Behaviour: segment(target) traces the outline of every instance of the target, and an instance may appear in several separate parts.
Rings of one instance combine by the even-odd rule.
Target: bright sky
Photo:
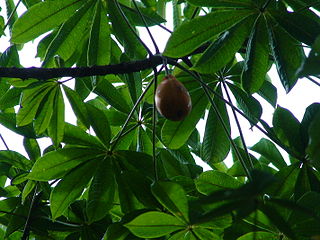
[[[289,94],[286,94],[279,80],[275,67],[272,67],[270,74],[273,84],[278,88],[278,103],[280,106],[288,109],[300,120],[302,119],[305,109],[309,105],[314,102],[319,102],[319,90],[317,86],[306,79],[299,79],[298,83]],[[40,66],[39,59],[35,59],[36,51],[36,43],[28,42],[24,47],[20,53],[21,64],[25,67]],[[0,132],[6,141],[10,149],[18,151],[25,155],[22,145],[22,141],[21,137],[8,130],[1,126],[0,127]],[[246,141],[248,146],[251,146],[255,143],[262,137],[265,137],[257,130],[253,128],[253,131],[249,130],[250,126],[247,121],[241,121]],[[151,30],[160,49],[163,50],[166,42],[169,36],[170,35],[159,27],[153,27]],[[267,103],[263,103],[263,112],[262,119],[271,124],[272,120],[273,108]],[[2,36],[0,39],[0,52],[2,52],[10,45],[8,37]],[[146,31],[141,31],[141,37],[153,51],[152,44],[149,37],[146,35]],[[1,15],[4,15],[5,5],[4,1],[0,1],[0,7],[2,8]],[[234,124],[233,125],[233,130],[232,134],[234,138],[239,135]],[[50,141],[47,139],[43,139],[42,144],[43,147],[50,145]],[[4,150],[5,148],[4,144],[0,140],[0,150]],[[172,29],[171,23],[167,23],[167,28]],[[23,8],[18,8],[20,15],[24,10]],[[198,126],[199,129],[203,128],[203,121]],[[168,14],[169,20],[171,14],[169,11]]]

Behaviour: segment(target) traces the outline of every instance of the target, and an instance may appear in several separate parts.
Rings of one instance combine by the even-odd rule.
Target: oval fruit
[[[190,112],[192,107],[191,100],[190,96],[187,90],[182,83],[177,80],[173,75],[167,75],[163,80],[158,86],[156,90],[156,94],[155,98],[157,111],[166,118],[173,121],[180,121],[184,119]]]

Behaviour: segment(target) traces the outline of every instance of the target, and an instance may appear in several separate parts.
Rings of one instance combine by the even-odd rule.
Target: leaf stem
[[[152,128],[152,139],[153,159],[154,167],[155,181],[158,181],[157,161],[156,156],[156,124],[157,116],[156,103],[155,99],[157,86],[157,78],[158,74],[156,68],[153,69],[154,73],[154,84],[153,101],[153,109]]]
[[[113,143],[110,150],[112,152],[120,139],[122,136],[124,132],[124,131],[128,124],[135,111],[138,106],[149,89],[153,83],[154,81],[154,79],[149,83],[144,91],[137,100],[130,112],[122,128],[116,138],[113,142]]]
[[[153,56],[153,54],[147,46],[141,39],[135,30],[132,26],[127,18],[124,13],[119,4],[117,0],[113,0],[120,13],[128,26],[137,39],[143,46],[147,52],[148,52],[149,56]]]
[[[29,238],[30,230],[30,221],[32,210],[34,210],[36,198],[37,198],[37,186],[36,184],[34,191],[34,192],[30,205],[28,213],[25,224],[22,237],[21,236],[21,240],[27,240]]]
[[[2,135],[1,133],[0,136],[0,137],[2,141],[5,146],[6,149],[9,150],[10,150],[5,140]]]
[[[19,0],[15,6],[15,7],[11,13],[6,23],[3,28],[3,34],[5,30],[10,23],[11,20],[16,12],[18,7],[22,1],[23,0]]]
[[[248,162],[250,166],[250,169],[253,169],[254,167],[252,160],[248,151],[247,145],[246,145],[244,137],[239,120],[235,110],[232,108],[231,108],[236,124],[238,129],[242,144],[245,151]],[[222,83],[223,87],[226,93],[228,101],[231,103],[233,103],[232,102],[228,89],[224,80],[223,78]]]
[[[306,78],[315,84],[320,87],[320,83],[315,80],[309,76],[306,77]]]
[[[207,88],[203,83],[200,76],[198,76],[197,80],[201,80],[200,83],[211,104],[211,105],[213,108],[218,117],[221,124],[222,125],[225,132],[240,162],[249,180],[251,181],[252,179],[251,175],[250,170],[247,166],[240,153],[239,150],[236,145],[231,136],[231,133],[229,132],[227,127],[215,103],[210,95],[210,94]]]
[[[148,33],[155,48],[156,52],[156,54],[159,54],[160,52],[156,42],[153,36],[150,31],[149,27],[148,27],[144,17],[141,12],[137,5],[135,0],[133,0],[133,3],[135,7],[138,12],[139,15],[143,22]]]

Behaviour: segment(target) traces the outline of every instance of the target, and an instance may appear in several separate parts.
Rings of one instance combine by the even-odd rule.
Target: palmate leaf
[[[108,23],[108,19],[105,12],[103,7],[101,1],[97,1],[95,9],[93,21],[91,26],[89,42],[88,51],[88,63],[90,66],[95,65],[105,65],[109,64],[110,60],[111,50],[111,42],[110,31]]]
[[[92,17],[93,7],[93,0],[90,0],[71,16],[60,28],[57,34],[54,38],[50,43],[46,52],[45,58],[43,62],[43,66],[47,65],[49,61],[51,61],[54,56],[58,54],[60,56],[65,60],[68,60],[79,46],[82,40],[82,38],[88,31],[90,21]]]
[[[186,197],[186,194],[183,188],[179,185],[175,183],[169,182],[155,182],[152,186],[152,192],[153,194],[162,205],[166,208],[174,215],[178,218],[180,218],[183,222],[188,223],[189,221],[189,216],[188,201]]]
[[[44,132],[48,127],[50,123],[52,115],[53,115],[53,108],[55,100],[56,92],[59,91],[57,87],[55,87],[49,94],[48,92],[48,97],[46,98],[44,103],[40,110],[40,111],[34,122],[34,128],[37,135],[38,135]]]
[[[111,21],[113,29],[113,33],[120,39],[127,53],[128,51],[129,55],[131,55],[136,57],[137,58],[141,58],[145,57],[146,53],[145,49],[143,47],[126,23],[117,7],[116,3],[114,2],[117,0],[110,0],[107,7],[108,11],[109,17]]]
[[[310,46],[312,45],[317,37],[320,33],[320,24],[319,20],[318,22],[311,18],[301,12],[288,12],[273,10],[269,12],[273,18],[292,36],[298,40]]]
[[[98,95],[100,96],[108,103],[113,107],[118,110],[124,113],[126,113],[130,112],[130,108],[117,88],[112,85],[112,83],[107,80],[111,78],[109,77],[104,78],[99,76],[97,84],[95,87],[94,92]]]
[[[57,92],[54,100],[53,113],[50,123],[48,127],[48,133],[55,147],[59,146],[59,145],[63,138],[65,123],[65,119],[64,121],[65,115],[65,107],[61,89],[60,87]]]
[[[287,167],[287,165],[281,154],[275,145],[270,140],[263,138],[260,141],[250,148],[252,150],[260,154],[275,166],[279,169],[286,167]]]
[[[224,8],[228,7],[233,8],[251,8],[254,6],[253,1],[249,0],[188,0],[186,1],[192,4],[192,5],[199,6],[203,6],[217,8]]]
[[[85,104],[80,97],[77,92],[66,86],[63,86],[64,91],[70,103],[75,114],[80,121],[84,124],[86,128],[89,128],[90,124],[89,115]]]
[[[215,11],[204,16],[199,17],[192,20],[184,23],[176,30],[172,34],[167,43],[165,50],[163,54],[169,57],[181,57],[186,55],[190,53],[206,41],[211,40],[215,36],[220,33],[228,29],[236,24],[243,19],[255,13],[253,10],[229,10],[227,11]]]
[[[221,190],[234,189],[240,187],[242,184],[234,178],[227,174],[214,170],[210,170],[212,171],[207,171],[202,173],[196,180],[195,183],[198,191],[203,194],[208,195],[216,191]]]
[[[278,138],[285,144],[290,147],[294,150],[299,154],[303,156],[305,151],[304,146],[302,143],[302,138],[301,134],[300,129],[301,126],[299,122],[292,113],[288,110],[279,106],[274,113],[273,120],[273,128]]]
[[[22,106],[19,111],[17,115],[16,121],[18,126],[23,126],[27,125],[33,121],[39,109],[40,104],[47,100],[46,97],[51,91],[55,89],[56,83],[52,82],[47,82],[45,83],[30,89],[28,89],[23,92],[23,96],[21,104]]]
[[[78,198],[81,194],[93,175],[96,168],[97,162],[102,159],[95,159],[87,162],[82,164],[71,171],[62,179],[52,191],[50,197],[50,207],[53,219],[55,219],[63,214],[70,204]]]
[[[266,75],[269,69],[269,48],[268,33],[266,23],[264,16],[260,16],[257,21],[249,39],[247,47],[246,60],[245,59],[244,70],[242,76],[242,88],[250,94],[257,92],[261,87],[265,81]]]
[[[255,123],[257,123],[260,118],[262,114],[262,108],[260,103],[253,97],[249,95],[241,89],[235,85],[231,84],[228,83],[228,86],[233,94],[237,102],[237,104],[242,111]]]
[[[183,229],[187,226],[177,218],[171,215],[162,212],[150,211],[152,212],[147,212],[140,215],[134,219],[130,222],[123,225],[126,227],[135,235],[142,238],[155,238],[163,236],[180,229]]]
[[[23,43],[27,42],[52,29],[53,28],[58,26],[62,23],[80,7],[85,1],[83,0],[58,0],[54,1],[47,1],[37,4],[32,7],[21,17],[16,22],[13,27],[12,32],[12,37],[11,41],[18,43]]]
[[[251,232],[246,234],[241,236],[242,237],[237,238],[237,240],[266,240],[264,239],[273,240],[277,240],[279,239],[279,235],[274,233],[266,232]]]
[[[32,165],[32,162],[25,157],[19,153],[14,151],[7,150],[4,150],[0,151],[0,162],[8,163],[9,164],[19,169],[27,171],[31,169]]]
[[[100,162],[96,168],[97,169],[95,173],[89,189],[88,198],[86,207],[86,211],[88,218],[91,223],[99,220],[103,218],[107,213],[108,215],[108,211],[112,206],[114,201],[115,189],[115,180],[111,162],[111,158],[106,158]]]
[[[272,51],[274,59],[281,82],[283,86],[287,93],[293,88],[296,83],[298,79],[297,73],[298,69],[302,66],[305,56],[301,44],[295,39],[291,36],[281,27],[269,22],[268,25],[270,41],[272,46]]]
[[[231,61],[237,51],[240,49],[248,35],[250,34],[251,28],[257,15],[252,15],[242,20],[229,30],[224,33],[217,41],[213,42],[197,61],[193,69],[201,73],[215,73]]]
[[[230,129],[230,124],[228,115],[225,103],[216,97],[212,100],[215,102],[218,112],[222,118],[222,120],[227,129],[228,133],[225,130],[218,116],[213,107],[210,108],[206,124],[202,146],[201,151],[201,158],[210,165],[219,162],[223,161],[227,155],[230,149],[230,142],[227,134],[230,134],[231,134]],[[222,97],[222,93],[221,84],[216,90]]]
[[[37,160],[28,176],[28,178],[32,180],[43,181],[47,181],[59,178],[64,176],[67,172],[81,164],[99,157],[103,157],[104,153],[95,149],[86,148],[78,147],[69,148],[61,149],[47,153],[42,157]]]

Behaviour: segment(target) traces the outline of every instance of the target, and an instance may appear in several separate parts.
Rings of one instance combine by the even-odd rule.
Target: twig
[[[306,78],[315,84],[320,87],[320,83],[316,81],[312,78],[309,76],[306,77]]]
[[[250,168],[253,169],[254,167],[249,153],[246,145],[244,137],[239,120],[237,116],[236,111],[232,108],[231,108],[233,115],[235,119],[238,130],[240,135],[241,141],[247,157],[247,159],[250,165]],[[226,93],[228,101],[231,103],[232,103],[232,101],[228,90],[225,82],[223,78],[222,83],[222,84]]]
[[[156,124],[157,116],[156,103],[155,99],[157,86],[157,79],[158,73],[156,69],[155,68],[153,69],[154,73],[154,84],[153,101],[153,111],[152,116],[153,114],[152,123],[152,128],[153,132],[152,137],[153,155],[154,171],[155,177],[155,181],[159,180],[158,179],[157,165],[156,152]]]
[[[153,79],[147,86],[143,93],[140,96],[137,100],[130,112],[125,122],[115,140],[114,140],[110,150],[112,152],[116,146],[118,142],[122,136],[123,133],[136,109],[149,89],[153,83],[154,81]]]
[[[141,12],[137,5],[135,0],[133,0],[133,3],[135,7],[138,12],[139,15],[143,22],[148,33],[155,48],[156,52],[156,54],[159,54],[160,52],[156,42],[151,33],[149,28],[148,27],[144,17],[141,13]]]
[[[3,28],[3,33],[7,27],[10,23],[11,20],[16,12],[18,7],[22,1],[23,0],[19,0],[15,6],[15,7],[11,13],[6,23]]]
[[[137,39],[143,46],[148,53],[150,57],[151,56],[153,55],[153,54],[147,46],[141,39],[138,35],[137,33],[131,25],[129,21],[122,10],[117,0],[113,0],[120,13],[130,29]]]
[[[6,149],[9,150],[10,150],[5,140],[2,135],[1,133],[0,136],[0,137],[2,141],[5,146]]]
[[[37,195],[37,186],[35,186],[34,193],[31,201],[29,210],[25,224],[22,237],[21,236],[21,240],[27,240],[29,236],[30,232],[30,219],[32,211],[34,207],[35,202]]]

